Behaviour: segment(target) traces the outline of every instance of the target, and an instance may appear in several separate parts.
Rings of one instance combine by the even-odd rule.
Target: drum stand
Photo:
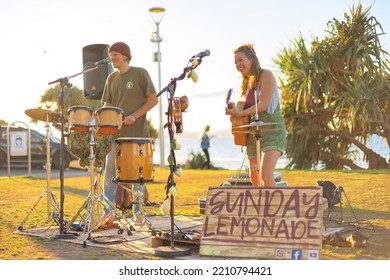
[[[42,214],[36,209],[36,208],[43,197],[46,195],[47,200],[46,207],[47,212],[46,223],[50,223],[53,219],[60,227],[59,214],[59,205],[56,200],[55,194],[52,192],[50,182],[51,171],[50,150],[50,135],[51,133],[49,123],[49,114],[46,114],[47,120],[45,125],[46,131],[46,166],[45,166],[47,178],[47,187],[45,191],[43,191],[41,195],[30,211],[19,226],[18,225],[18,230],[23,231],[23,225],[34,210],[35,210],[40,217],[43,218]],[[34,223],[34,227],[38,224],[38,220]],[[63,224],[66,224],[66,221],[63,221]],[[53,213],[51,210],[53,206]]]
[[[83,227],[83,232],[84,236],[83,247],[86,248],[86,241],[91,238],[91,232],[97,229],[105,223],[111,217],[116,219],[121,226],[118,231],[118,234],[122,234],[125,227],[129,236],[132,235],[131,229],[131,225],[123,216],[119,215],[119,210],[116,210],[113,204],[106,196],[102,194],[100,183],[100,172],[97,172],[96,185],[95,182],[95,163],[94,144],[95,146],[94,137],[94,130],[92,125],[91,131],[90,152],[89,160],[90,162],[90,194],[78,211],[70,223],[70,225],[73,225],[78,216],[81,218],[81,222],[79,223],[79,227]],[[85,210],[84,214],[81,213]]]
[[[141,191],[143,186],[145,186],[144,181],[141,176],[140,184],[135,184],[135,190],[131,190],[134,200],[133,205],[133,216],[129,219],[133,222],[134,226],[138,226],[142,228],[143,226],[147,225],[150,230],[152,231],[152,235],[155,235],[155,231],[151,223],[147,218],[145,212],[143,212],[144,200],[144,193]],[[139,209],[135,210],[134,208],[137,204]]]

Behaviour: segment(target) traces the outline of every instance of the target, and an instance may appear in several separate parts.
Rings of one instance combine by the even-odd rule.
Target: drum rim
[[[96,113],[99,113],[101,111],[106,110],[110,109],[108,110],[113,110],[123,114],[125,112],[122,109],[114,106],[103,106],[105,107],[98,108],[96,111]]]
[[[75,106],[70,106],[72,107],[68,108],[68,112],[70,112],[73,108],[74,110],[81,109],[88,109],[86,110],[92,113],[93,113],[93,109],[90,108],[90,107],[82,105],[73,105]]]
[[[118,137],[120,138],[116,138],[115,141],[116,143],[127,142],[138,143],[134,140],[139,140],[139,141],[144,143],[147,142],[152,142],[153,140],[152,138],[148,138],[144,137],[146,138],[132,137]]]

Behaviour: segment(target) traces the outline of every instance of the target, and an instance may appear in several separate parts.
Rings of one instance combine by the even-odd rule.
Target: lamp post
[[[153,61],[158,63],[158,79],[159,93],[161,90],[161,59],[160,44],[163,39],[160,36],[159,29],[159,25],[162,20],[163,16],[165,12],[165,9],[161,7],[153,7],[149,9],[149,11],[151,16],[153,20],[156,25],[156,31],[152,33],[151,42],[157,43],[157,52],[153,54]],[[162,96],[160,96],[159,105],[159,120],[160,120],[159,124],[160,160],[160,167],[164,167],[164,134],[163,119],[163,115]]]

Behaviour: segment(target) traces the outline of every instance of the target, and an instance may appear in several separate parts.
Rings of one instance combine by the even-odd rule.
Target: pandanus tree
[[[291,160],[290,167],[297,169],[308,169],[322,167],[329,169],[341,169],[347,167],[353,169],[362,168],[356,164],[359,150],[363,155],[369,169],[390,169],[390,162],[367,146],[367,140],[374,135],[381,137],[390,147],[390,82],[388,54],[382,47],[380,38],[384,33],[380,24],[375,17],[369,15],[370,7],[364,10],[360,3],[356,8],[352,7],[349,14],[345,14],[343,20],[332,19],[328,23],[325,37],[321,40],[313,38],[309,49],[301,35],[291,41],[291,45],[280,50],[274,61],[280,70],[278,77],[280,81],[282,113],[285,119],[288,131],[286,150],[287,157]]]

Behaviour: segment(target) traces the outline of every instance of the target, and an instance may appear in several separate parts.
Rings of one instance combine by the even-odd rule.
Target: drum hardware
[[[123,207],[117,207],[123,211],[131,209],[133,214],[129,219],[133,224],[133,225],[141,228],[147,225],[150,230],[152,231],[152,235],[155,235],[155,230],[152,225],[145,212],[144,213],[144,208],[146,192],[146,187],[143,183],[139,184],[118,184],[117,195],[119,190],[124,190],[124,195],[129,196],[123,200],[132,201],[128,205],[127,209],[123,209]]]
[[[45,126],[46,132],[46,164],[45,166],[47,178],[47,184],[46,189],[41,195],[30,211],[19,226],[18,225],[18,230],[23,231],[23,225],[34,210],[42,217],[43,217],[39,211],[36,208],[43,197],[46,195],[47,202],[46,205],[47,214],[46,219],[46,223],[50,223],[53,219],[60,227],[59,212],[59,206],[56,200],[55,194],[51,189],[50,179],[51,175],[50,145],[50,138],[51,132],[49,123],[53,118],[51,110],[34,109],[30,109],[25,111],[26,114],[31,117],[39,120],[43,120],[41,114],[46,114],[46,122]],[[66,221],[64,221],[62,226],[66,226]],[[52,206],[53,208],[53,213],[52,210]]]
[[[83,232],[84,236],[83,247],[86,248],[86,241],[91,238],[91,232],[97,229],[105,223],[110,218],[116,219],[120,225],[118,232],[118,234],[122,234],[125,228],[126,228],[128,235],[132,235],[131,228],[131,224],[119,214],[119,210],[117,210],[113,204],[102,192],[100,175],[102,170],[98,170],[95,181],[95,155],[94,148],[96,144],[94,135],[95,119],[91,118],[89,124],[91,135],[89,146],[90,180],[90,192],[87,198],[69,224],[73,225],[78,217],[82,218],[79,224],[79,227],[83,227]],[[84,214],[81,213],[85,210]]]
[[[71,88],[73,85],[68,81],[71,79],[81,74],[93,71],[99,68],[99,65],[96,63],[94,63],[87,67],[80,72],[67,77],[62,77],[48,83],[50,85],[58,83],[60,84],[59,101],[59,107],[61,127],[61,135],[60,158],[60,212],[59,216],[60,226],[60,232],[53,237],[58,239],[63,238],[67,239],[76,237],[72,234],[66,234],[67,227],[64,218],[64,166],[65,168],[64,161],[65,135],[64,128],[65,115],[64,112],[64,87]]]
[[[251,129],[252,128],[256,128],[256,130],[261,130],[261,127],[271,125],[277,125],[282,123],[267,123],[260,121],[256,120],[258,121],[254,121],[247,125],[243,125],[234,127],[235,128],[247,128]],[[257,115],[256,118],[258,117]]]
[[[51,110],[38,108],[35,108],[31,109],[27,109],[24,113],[33,119],[39,120],[48,123],[52,123],[59,122],[60,120],[60,115],[57,113],[52,112]]]
[[[262,173],[261,175],[262,170],[261,161],[261,132],[259,128],[266,124],[263,122],[259,121],[259,117],[257,105],[258,101],[257,100],[257,95],[255,92],[254,97],[255,97],[255,101],[256,107],[255,105],[256,112],[255,117],[255,121],[245,126],[249,128],[256,128],[255,131],[258,132],[252,135],[256,138],[256,154],[257,162],[256,169],[258,176],[258,186],[261,187],[263,186],[262,177]]]
[[[275,128],[264,128],[253,130],[255,129],[245,130],[247,131],[239,130],[235,130],[236,127],[233,127],[232,132],[232,133],[243,134],[248,134],[267,133],[269,132],[279,130]]]
[[[142,227],[146,224],[153,233],[154,231],[151,222],[146,218],[146,214],[143,212],[144,200],[146,189],[145,182],[153,181],[154,177],[153,160],[153,143],[151,138],[120,137],[115,140],[116,144],[116,157],[115,164],[116,176],[111,180],[119,186],[126,189],[128,194],[132,196],[132,201],[131,205],[133,212],[133,216],[129,219],[136,225]],[[125,186],[132,185],[131,190]],[[145,188],[145,192],[141,190]]]
[[[248,125],[239,126],[235,127],[234,126],[232,131],[236,131],[233,133],[245,133],[253,135],[256,139],[256,152],[257,162],[256,171],[258,174],[258,186],[263,186],[261,174],[261,140],[262,134],[278,130],[275,128],[266,128],[264,127],[268,125],[272,125],[281,124],[279,123],[266,123],[259,121],[255,121]],[[239,131],[233,129],[242,128],[244,127],[249,128],[249,130],[245,131]]]

